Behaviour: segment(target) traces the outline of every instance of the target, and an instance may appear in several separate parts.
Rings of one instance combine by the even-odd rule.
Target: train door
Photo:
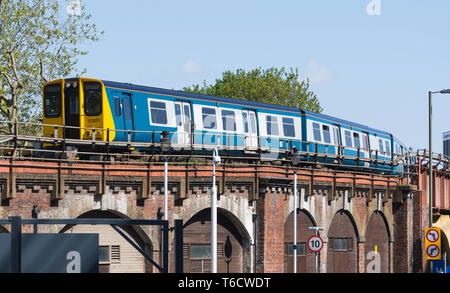
[[[191,104],[187,102],[176,101],[175,104],[175,110],[177,126],[177,130],[178,144],[184,146],[189,146],[191,143],[191,133],[192,117]]]
[[[134,141],[134,135],[135,137],[134,128],[134,124],[132,106],[131,94],[126,93],[122,93],[121,98],[123,112],[124,126],[123,130],[125,131],[125,136],[128,142],[128,136],[129,134],[129,139],[130,141]]]
[[[341,142],[340,127],[337,125],[333,124],[332,127],[332,129],[334,137],[334,143],[336,146],[336,154],[342,154]],[[340,152],[338,151],[341,150]]]
[[[80,139],[81,135],[80,134],[80,128],[71,128],[74,127],[80,127],[80,118],[79,95],[79,89],[78,85],[75,81],[74,83],[66,83],[64,94],[64,101],[65,125],[69,127],[66,130],[65,137],[71,139]]]
[[[368,140],[369,134],[366,132],[362,132],[362,146],[360,152],[360,156],[364,158],[369,158],[370,151],[369,138]],[[364,166],[367,167],[371,166],[370,165],[370,163],[368,162],[364,162]]]
[[[256,125],[256,115],[254,111],[252,110],[243,110],[242,113],[244,127],[244,131],[245,139],[244,137],[245,145],[245,150],[254,151],[256,151],[258,147],[258,141]]]

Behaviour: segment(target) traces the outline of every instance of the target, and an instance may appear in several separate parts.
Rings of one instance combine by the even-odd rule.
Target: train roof
[[[124,83],[102,80],[102,81],[106,87],[116,88],[135,91],[153,93],[174,96],[178,96],[182,97],[214,102],[234,104],[245,106],[291,112],[313,116],[339,124],[343,124],[360,129],[378,133],[388,136],[390,136],[390,133],[361,124],[356,123],[331,116],[293,107],[278,105],[264,103],[237,99],[235,98],[230,98],[193,93],[176,90],[172,90],[154,87],[145,86],[128,83]]]
[[[171,90],[160,88],[137,85],[132,84],[128,83],[123,83],[108,81],[102,81],[106,87],[118,88],[123,89],[135,91],[154,93],[173,96],[178,96],[182,97],[214,102],[234,104],[245,106],[260,108],[270,109],[282,111],[287,111],[301,113],[300,109],[293,107],[278,105],[268,104],[266,103],[242,100],[234,98],[230,98],[215,96],[193,93],[176,90]]]
[[[328,120],[332,122],[334,122],[338,124],[345,124],[345,125],[357,128],[371,132],[375,132],[388,136],[392,135],[390,133],[385,131],[376,129],[365,125],[345,120],[331,116],[323,114],[317,113],[307,110],[302,110],[304,111],[306,115],[314,116],[321,119]]]

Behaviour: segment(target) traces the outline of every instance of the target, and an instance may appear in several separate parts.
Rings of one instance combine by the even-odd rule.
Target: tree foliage
[[[198,84],[183,89],[184,91],[246,100],[293,107],[305,109],[320,113],[322,109],[316,96],[313,92],[309,90],[309,80],[305,80],[299,81],[299,76],[298,69],[292,69],[288,72],[283,68],[270,68],[266,70],[258,68],[247,72],[243,69],[239,69],[235,72],[228,71],[224,72],[221,79],[216,79],[215,84],[207,85],[204,81],[202,86]]]
[[[80,7],[79,13],[73,14],[67,13],[66,7],[60,7],[60,0],[1,0],[0,6],[0,119],[13,122],[19,121],[35,121],[41,114],[41,89],[43,84],[49,80],[74,74],[78,71],[76,67],[79,56],[86,55],[87,51],[79,49],[82,44],[99,40],[103,32],[99,33],[95,25],[90,23],[91,16],[85,13],[84,7]],[[72,3],[66,2],[66,5],[71,5],[75,0],[72,0]]]

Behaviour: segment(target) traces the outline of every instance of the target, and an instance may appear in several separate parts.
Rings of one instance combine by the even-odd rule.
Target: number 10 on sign
[[[321,251],[323,247],[323,241],[321,237],[316,235],[315,236],[311,236],[308,240],[307,244],[310,251],[317,253]]]

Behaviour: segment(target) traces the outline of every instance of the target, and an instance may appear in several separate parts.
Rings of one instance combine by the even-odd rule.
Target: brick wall
[[[283,212],[285,207],[286,201],[283,194],[269,191],[257,201],[256,207],[258,216],[257,221],[257,242],[259,245],[257,248],[257,273],[282,273],[284,270],[284,214]]]

